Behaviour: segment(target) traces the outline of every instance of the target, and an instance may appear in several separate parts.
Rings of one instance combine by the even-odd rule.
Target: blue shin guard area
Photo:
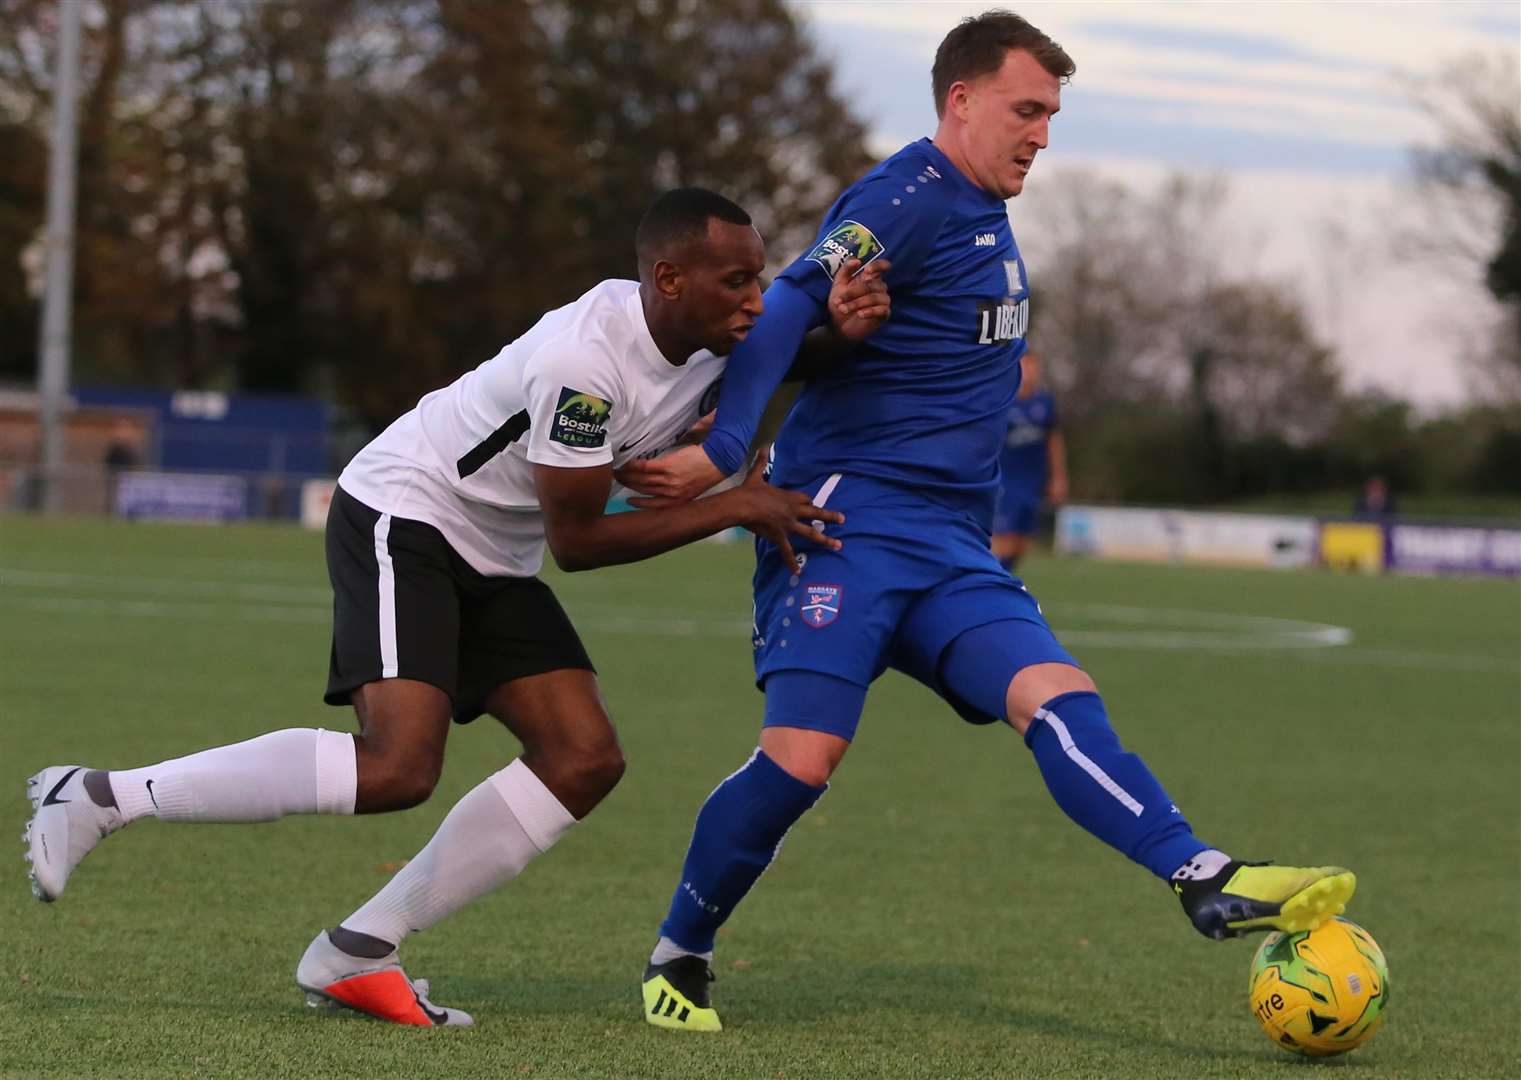
[[[1038,709],[1025,737],[1050,792],[1064,812],[1084,829],[1165,880],[1195,855],[1211,846],[1196,838],[1186,820],[1140,757],[1125,751],[1109,723],[1103,701],[1097,693],[1081,692],[1057,696]]]
[[[715,789],[699,812],[681,876],[660,934],[695,954],[713,950],[715,934],[771,862],[786,832],[823,794],[827,786],[814,787],[796,779],[758,749],[748,762]]]

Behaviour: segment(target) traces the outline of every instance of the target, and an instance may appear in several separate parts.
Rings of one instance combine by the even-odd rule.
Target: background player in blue
[[[1012,572],[1029,547],[1043,504],[1058,505],[1066,500],[1068,488],[1065,437],[1059,422],[1055,401],[1044,382],[1042,362],[1034,351],[1026,350],[1022,356],[1019,390],[1006,416],[1007,430],[999,461],[1000,479],[991,529],[991,549],[999,563]]]
[[[1172,886],[1198,930],[1216,939],[1255,929],[1313,927],[1343,909],[1356,884],[1345,869],[1247,866],[1200,840],[1142,761],[1121,748],[1093,682],[1054,638],[1032,596],[992,558],[988,536],[1007,412],[1016,394],[1029,305],[1026,272],[1010,229],[1004,200],[1019,194],[1074,66],[1065,52],[1021,17],[997,10],[962,23],[939,45],[932,77],[939,123],[935,138],[907,145],[847,190],[827,215],[815,247],[786,270],[766,293],[766,311],[731,367],[707,442],[623,475],[659,501],[689,497],[740,467],[757,419],[809,326],[821,322],[831,273],[847,258],[890,259],[891,319],[834,371],[807,384],[776,440],[772,480],[845,515],[827,530],[843,547],[799,550],[806,564],[794,573],[770,544],[757,544],[755,660],[766,712],[757,751],[713,791],[699,812],[687,856],[643,983],[644,1016],[659,1027],[719,1030],[708,989],[715,933],[771,861],[788,829],[817,801],[854,735],[869,684],[890,665],[930,685],[967,720],[1006,722],[1022,735],[1052,796],[1074,821]]]

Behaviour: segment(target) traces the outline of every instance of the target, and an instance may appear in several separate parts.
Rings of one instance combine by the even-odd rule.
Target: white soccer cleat
[[[52,902],[60,896],[72,871],[103,838],[127,823],[116,807],[100,807],[90,797],[83,787],[83,776],[90,770],[78,765],[60,765],[45,768],[27,780],[27,794],[34,811],[22,839],[29,846],[25,857],[30,864],[29,876],[33,893],[41,901]]]
[[[428,999],[429,981],[408,979],[401,967],[396,951],[378,959],[355,957],[336,948],[325,930],[320,932],[305,952],[296,971],[296,982],[306,993],[307,1006],[315,1008],[333,1005],[346,1007],[389,1022],[419,1026],[473,1026],[473,1017],[462,1011],[435,1005]]]

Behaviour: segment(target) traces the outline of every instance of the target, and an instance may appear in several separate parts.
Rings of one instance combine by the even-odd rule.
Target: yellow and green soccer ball
[[[1259,946],[1251,965],[1249,995],[1254,1013],[1265,1032],[1282,1048],[1308,1056],[1330,1056],[1353,1050],[1369,1040],[1380,1026],[1389,1001],[1389,980],[1385,957],[1372,936],[1354,922],[1337,917],[1306,933],[1270,933]]]

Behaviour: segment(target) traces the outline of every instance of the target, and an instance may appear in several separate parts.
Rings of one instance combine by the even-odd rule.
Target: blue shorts
[[[804,565],[800,575],[792,576],[773,544],[757,539],[754,653],[757,685],[765,689],[769,677],[780,672],[814,672],[863,690],[890,666],[931,687],[972,723],[990,723],[1004,718],[968,702],[988,695],[961,693],[942,682],[942,662],[949,647],[967,631],[997,623],[1002,627],[1000,651],[1009,670],[995,674],[1000,691],[1020,668],[1039,663],[1078,664],[1053,636],[1034,597],[991,556],[988,531],[971,516],[946,507],[910,490],[870,478],[850,476],[802,486],[818,504],[843,512],[847,522],[825,530],[845,543],[839,553],[804,543],[794,546]],[[776,715],[768,693],[768,723],[812,728],[851,738],[859,717],[859,704],[846,697]]]
[[[993,535],[1014,534],[1028,536],[1034,534],[1039,513],[1043,500],[1039,492],[1033,492],[1016,487],[1000,486],[992,524]]]

